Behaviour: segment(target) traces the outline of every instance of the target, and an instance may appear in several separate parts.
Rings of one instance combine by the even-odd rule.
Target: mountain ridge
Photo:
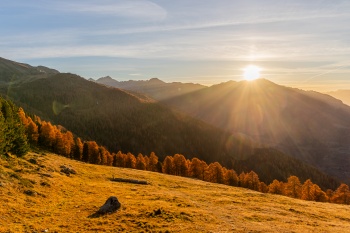
[[[63,126],[85,140],[93,140],[106,147],[112,152],[118,151],[147,154],[154,152],[163,159],[166,155],[179,153],[184,155],[188,158],[197,157],[209,163],[217,161],[229,168],[252,156],[259,156],[254,149],[261,146],[244,136],[238,136],[212,126],[202,121],[189,117],[182,113],[170,109],[161,103],[144,101],[140,98],[132,95],[127,91],[101,85],[72,74],[58,73],[45,78],[36,79],[2,88],[0,93],[14,100],[19,106],[23,107],[26,111],[39,116],[44,119]],[[310,167],[306,169],[297,167],[293,174],[288,174],[284,179],[291,175],[304,176],[303,174],[308,174],[307,170],[312,170],[313,181],[324,188],[330,185],[334,188],[330,183],[321,181],[329,179],[317,170]],[[278,170],[285,169],[276,162],[274,169]],[[280,160],[288,160],[288,155],[280,156]],[[243,169],[248,169],[252,165],[246,164]]]
[[[188,93],[202,89],[207,87],[200,84],[188,83],[173,82],[169,83],[163,81],[157,78],[152,78],[148,80],[136,80],[122,81],[118,81],[108,76],[97,79],[96,82],[98,83],[109,86],[145,94],[157,100],[162,100],[171,98]]]
[[[327,94],[342,101],[345,104],[350,106],[350,90],[345,89],[341,89],[336,91],[326,92],[326,94]]]
[[[163,101],[168,105],[230,132],[238,132],[248,135],[258,142],[277,148],[308,163],[314,164],[322,170],[350,181],[350,176],[345,167],[350,165],[348,160],[349,154],[347,145],[350,141],[350,108],[332,97],[312,92],[307,92],[299,89],[282,86],[263,79],[253,81],[229,82],[220,84],[201,90]]]

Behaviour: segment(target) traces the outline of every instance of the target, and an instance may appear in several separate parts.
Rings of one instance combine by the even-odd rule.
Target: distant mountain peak
[[[106,77],[102,77],[96,80],[99,81],[104,81],[102,80],[106,81],[111,81],[112,80],[117,81],[115,80],[109,76],[104,76]]]
[[[165,82],[157,78],[152,78],[147,82],[154,84],[161,84],[165,83]]]

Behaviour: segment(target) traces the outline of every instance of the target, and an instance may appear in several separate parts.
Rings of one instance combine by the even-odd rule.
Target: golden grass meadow
[[[0,159],[0,232],[350,232],[350,206],[325,203],[319,203],[294,199],[283,196],[260,193],[246,189],[211,183],[188,178],[174,176],[145,171],[87,164],[52,154],[38,153],[30,153],[21,159],[10,155]],[[116,196],[121,203],[122,207],[117,212],[98,217],[91,217],[105,202],[109,196]],[[144,180],[149,181],[148,185],[114,182],[109,179],[113,177]],[[68,176],[60,171],[60,165],[71,166],[78,174]]]

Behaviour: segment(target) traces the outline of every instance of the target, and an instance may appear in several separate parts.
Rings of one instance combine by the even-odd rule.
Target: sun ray
[[[244,71],[243,75],[245,80],[250,81],[257,79],[261,76],[260,75],[261,68],[258,67],[253,65],[250,65],[245,68],[244,67]]]

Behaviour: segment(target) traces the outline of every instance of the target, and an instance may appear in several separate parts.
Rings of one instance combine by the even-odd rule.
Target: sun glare
[[[261,68],[258,67],[253,65],[251,65],[247,66],[244,70],[244,71],[243,75],[245,80],[250,81],[257,79],[260,77],[260,72]]]

